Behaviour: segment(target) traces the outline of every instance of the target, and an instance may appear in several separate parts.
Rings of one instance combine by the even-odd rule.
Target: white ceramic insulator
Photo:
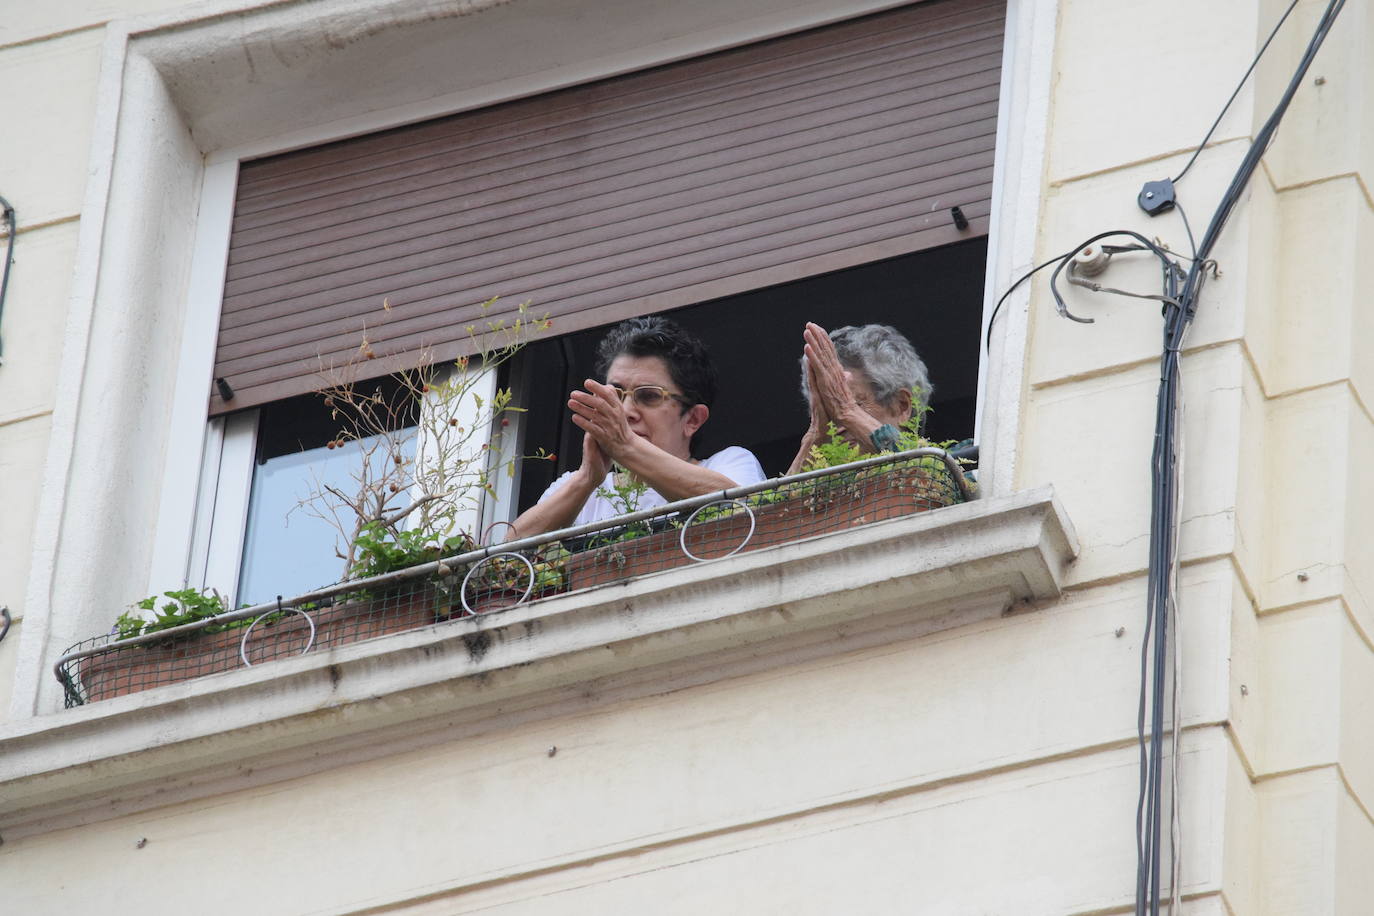
[[[1098,243],[1093,243],[1078,251],[1073,257],[1076,273],[1082,276],[1094,276],[1101,273],[1107,266],[1111,256]]]

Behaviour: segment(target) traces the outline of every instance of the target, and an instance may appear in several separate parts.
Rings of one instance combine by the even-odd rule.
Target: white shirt
[[[744,486],[762,481],[767,477],[755,456],[749,450],[736,446],[730,446],[701,461],[700,466],[721,474],[732,481],[737,486]],[[598,491],[590,496],[573,521],[572,525],[582,525],[624,514],[624,510],[616,506]],[[640,510],[654,508],[666,504],[667,500],[653,489],[647,489],[641,497],[636,508]],[[552,483],[540,498],[541,503],[566,483],[574,472],[569,470]],[[600,488],[611,492],[614,484],[613,473],[607,475]]]

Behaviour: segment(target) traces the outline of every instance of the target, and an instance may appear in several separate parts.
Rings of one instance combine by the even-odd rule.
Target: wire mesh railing
[[[687,499],[611,519],[488,547],[368,579],[340,583],[286,600],[232,611],[187,624],[124,639],[108,634],[85,640],[64,652],[54,669],[70,707],[208,675],[438,624],[452,619],[484,615],[556,595],[775,546],[965,501],[972,496],[957,462],[944,451],[928,447]]]

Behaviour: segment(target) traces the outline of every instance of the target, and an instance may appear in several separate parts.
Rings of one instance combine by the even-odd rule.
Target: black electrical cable
[[[1036,273],[1049,265],[1061,262],[1070,257],[1080,249],[1076,248],[1068,252],[1047,260],[1021,275],[999,298],[994,307],[988,321],[985,342],[985,352],[990,352],[990,344],[992,327],[1000,309],[1007,298],[1024,282]]]
[[[1180,284],[1188,275],[1177,259],[1192,260],[1194,268],[1205,272],[1212,262],[1201,262],[1195,257],[1173,253],[1135,231],[1122,229],[1103,232],[1085,240],[1073,249],[1073,254],[1105,239],[1125,237],[1135,240],[1135,244],[1123,245],[1100,244],[1100,249],[1109,255],[1148,250],[1160,263],[1163,294],[1157,296],[1105,288],[1075,277],[1070,253],[1050,262],[1059,264],[1050,280],[1050,289],[1061,316],[1082,322],[1091,322],[1070,313],[1058,287],[1058,278],[1067,268],[1070,281],[1094,290],[1160,300],[1165,304],[1166,321],[1164,347],[1169,360],[1162,377],[1163,393],[1157,404],[1157,441],[1152,456],[1152,488],[1164,480],[1171,498],[1177,494],[1173,476],[1156,473],[1162,465],[1173,462],[1172,448],[1162,449],[1159,431],[1163,430],[1168,442],[1172,442],[1176,434],[1172,413],[1179,377],[1177,362],[1184,327],[1177,318],[1188,314],[1180,297]],[[1153,738],[1162,734],[1162,727],[1152,723],[1152,740],[1146,741],[1147,686],[1153,670],[1157,679],[1162,678],[1159,656],[1151,657],[1151,634],[1163,625],[1164,615],[1151,599],[1141,649],[1141,690],[1138,711],[1138,740],[1140,751],[1140,792],[1137,815],[1138,885],[1150,886],[1158,869],[1160,850],[1153,843],[1147,849],[1147,825],[1153,827],[1162,818],[1162,796],[1159,790],[1159,777],[1162,756]],[[1166,517],[1151,520],[1165,526],[1173,526],[1175,513],[1172,509]],[[1152,544],[1159,533],[1152,527]],[[1163,714],[1157,707],[1156,716]]]
[[[6,199],[0,196],[0,218],[4,219],[6,227],[7,243],[2,273],[0,273],[0,320],[2,320],[10,272],[17,223],[15,210]],[[3,362],[3,337],[0,337],[0,362]]]
[[[1072,254],[1082,250],[1092,244],[1106,238],[1124,236],[1136,239],[1139,245],[1126,247],[1118,246],[1103,246],[1103,250],[1112,253],[1130,250],[1149,250],[1160,260],[1166,271],[1171,271],[1178,268],[1170,259],[1168,253],[1158,245],[1137,232],[1123,229],[1106,231],[1093,236],[1074,248]],[[1080,323],[1094,323],[1092,318],[1080,318],[1069,312],[1063,297],[1058,288],[1058,278],[1069,264],[1069,254],[1058,259],[1060,263],[1051,276],[1050,289],[1060,315]],[[1141,295],[1118,290],[1111,291],[1126,295]],[[1157,298],[1152,295],[1144,298]]]
[[[1191,253],[1191,260],[1195,262],[1198,260],[1197,255],[1197,247],[1189,221],[1183,208],[1180,203],[1176,201],[1175,208],[1179,213],[1185,229],[1189,242]]]
[[[1041,270],[1053,264],[1063,265],[1070,258],[1084,247],[1097,239],[1117,235],[1130,235],[1141,240],[1142,244],[1137,246],[1107,247],[1114,252],[1133,250],[1152,250],[1158,254],[1164,250],[1136,233],[1125,230],[1119,230],[1101,234],[1071,250],[1047,260],[1023,274],[1006,289],[995,304],[988,321],[985,339],[985,352],[990,352],[991,333],[993,324],[1007,298],[1024,282]],[[1121,290],[1109,290],[1124,295],[1135,295]],[[1057,304],[1062,304],[1062,299],[1056,295]],[[1192,234],[1189,228],[1188,233],[1191,245]],[[1197,251],[1194,245],[1194,256]],[[1180,257],[1188,257],[1183,255],[1176,255]]]
[[[1167,623],[1174,592],[1173,569],[1177,548],[1177,408],[1180,378],[1179,363],[1183,339],[1193,316],[1209,269],[1216,270],[1209,256],[1278,127],[1302,81],[1346,0],[1330,0],[1288,85],[1265,124],[1259,129],[1216,209],[1179,290],[1172,275],[1166,277],[1166,295],[1177,300],[1177,306],[1167,305],[1152,465],[1152,497],[1146,639],[1142,646],[1142,677],[1139,722],[1142,753],[1145,747],[1144,714],[1148,689],[1152,711],[1148,761],[1144,769],[1137,820],[1138,867],[1136,905],[1137,916],[1159,914],[1160,867],[1162,858],[1162,769],[1164,682],[1167,669]],[[1144,663],[1150,649],[1149,630],[1154,633],[1152,666]],[[1153,683],[1146,685],[1146,669],[1153,673]]]
[[[1226,112],[1234,101],[1286,20],[1298,4],[1298,0],[1294,0],[1280,18],[1216,118],[1184,167],[1171,181],[1176,184],[1188,171],[1219,125]]]

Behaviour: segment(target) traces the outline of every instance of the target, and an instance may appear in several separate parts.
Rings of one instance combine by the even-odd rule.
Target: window
[[[234,600],[239,603],[264,604],[277,595],[290,596],[341,580],[346,572],[336,542],[340,534],[334,526],[302,504],[313,493],[329,486],[351,494],[356,488],[352,471],[364,458],[374,464],[390,460],[390,455],[376,449],[378,436],[330,447],[338,429],[319,398],[305,396],[267,405],[259,411],[256,454],[247,511],[241,565]],[[416,436],[412,425],[400,441],[405,459],[415,458]]]
[[[464,353],[467,326],[481,323],[474,304],[498,292],[511,304],[532,299],[565,336],[535,345],[516,379],[524,404],[555,404],[590,371],[590,351],[608,323],[633,314],[668,311],[710,344],[721,372],[723,397],[706,431],[707,447],[744,443],[772,474],[785,468],[807,418],[795,388],[801,324],[891,323],[909,335],[930,364],[936,389],[931,435],[959,439],[972,434],[983,267],[990,208],[1004,6],[998,3],[929,2],[559,92],[241,164],[218,337],[210,410],[215,459],[204,473],[217,484],[209,525],[192,562],[210,584],[255,580],[271,547],[265,520],[292,503],[280,478],[289,465],[308,475],[309,460],[273,451],[284,407],[317,386],[317,366],[347,358],[364,336],[378,355],[373,374],[397,371],[422,348],[442,361]],[[519,504],[525,506],[580,454],[580,436],[561,411],[536,411],[516,441],[559,454],[559,464],[531,467],[520,483]],[[487,511],[487,521],[515,514],[515,498]],[[295,512],[289,537],[297,551],[306,522]],[[252,585],[239,598],[276,594],[288,589]],[[250,475],[240,464],[250,452],[260,463]]]
[[[225,432],[239,414],[231,412],[206,427],[206,401],[239,163],[288,149],[299,149],[413,120],[538,94],[823,24],[837,16],[880,9],[888,4],[860,1],[838,8],[789,0],[744,15],[736,5],[711,0],[675,7],[665,19],[628,17],[611,31],[585,6],[523,1],[480,6],[472,16],[438,22],[397,3],[377,10],[375,33],[338,48],[329,17],[318,13],[284,22],[268,9],[225,20],[165,15],[106,48],[109,88],[120,104],[101,106],[91,151],[98,178],[88,195],[69,320],[74,341],[101,340],[101,346],[68,348],[64,377],[79,380],[60,389],[50,456],[66,485],[44,489],[44,524],[36,531],[31,595],[17,678],[15,709],[47,710],[61,704],[46,667],[57,649],[109,626],[110,603],[176,582],[203,579],[208,540],[237,525],[240,539],[246,503],[218,514],[226,489],[248,490],[253,443]],[[1009,31],[996,143],[1000,163],[988,268],[988,286],[1000,291],[1034,256],[1056,26],[1053,10],[1024,4],[996,9],[993,19]],[[983,418],[983,447],[998,454],[983,474],[984,492],[1010,493],[1015,475],[1025,327],[1024,288],[1003,307],[994,335]],[[269,53],[284,43],[298,52],[299,68],[254,71],[244,47]],[[240,446],[243,478],[227,489],[225,477],[204,469]],[[989,216],[967,211],[974,236],[986,231]],[[529,53],[506,55],[501,45],[516,34]],[[734,293],[716,289],[677,303],[707,302]],[[789,279],[755,275],[748,288],[763,288]],[[902,254],[901,239],[869,260]],[[819,263],[813,275],[844,268],[843,264]],[[670,307],[657,300],[643,302],[646,312]],[[111,456],[109,442],[131,444]],[[399,42],[409,49],[403,57],[390,52]],[[118,120],[117,111],[147,114]],[[189,562],[193,542],[201,563]]]
[[[211,421],[202,495],[199,513],[207,522],[192,549],[192,579],[219,590],[236,605],[265,603],[277,596],[292,596],[339,581],[345,573],[343,530],[353,519],[343,512],[337,525],[319,516],[325,506],[309,498],[329,485],[351,495],[359,488],[354,476],[364,453],[371,462],[390,460],[390,454],[370,449],[377,437],[330,447],[341,426],[319,394],[312,393],[276,402]],[[492,482],[498,498],[466,512],[463,528],[483,530],[507,511],[513,481],[500,476]],[[394,416],[402,458],[412,460],[423,447],[418,432],[431,405],[416,404],[414,413]],[[477,379],[472,390],[488,401],[500,378],[493,374]],[[358,386],[385,389],[392,403],[399,402],[394,379],[384,378]],[[514,450],[514,441],[503,444],[488,460],[494,466],[507,460]]]

